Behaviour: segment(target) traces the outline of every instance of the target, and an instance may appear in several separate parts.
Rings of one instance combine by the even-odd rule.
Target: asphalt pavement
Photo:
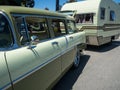
[[[88,46],[88,48],[84,51],[85,55],[81,57],[81,62],[78,68],[74,70],[75,69],[70,69],[63,77],[55,86],[53,90],[120,90],[120,39],[117,40],[105,45],[103,45],[99,47],[92,46]]]

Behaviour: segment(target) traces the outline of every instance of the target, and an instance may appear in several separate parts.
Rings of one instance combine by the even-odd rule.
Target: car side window
[[[49,35],[47,21],[47,19],[43,17],[37,17],[31,16],[27,16],[26,18],[25,16],[28,31],[29,36],[31,40],[32,41],[36,41],[36,43],[41,42],[41,41],[49,39],[50,36]]]
[[[68,33],[71,34],[77,32],[77,30],[75,29],[77,29],[75,25],[75,22],[70,20],[68,20],[67,23]]]
[[[49,35],[47,21],[46,19],[42,17],[32,16],[24,16],[24,18],[21,14],[21,16],[14,16],[14,18],[17,30],[19,34],[19,38],[22,46],[24,46],[30,44],[31,41],[33,43],[31,44],[36,44],[40,42],[49,38],[50,37]]]
[[[65,21],[61,19],[53,19],[52,22],[52,26],[54,33],[55,37],[60,37],[58,36],[66,35],[66,32]]]
[[[9,48],[13,43],[13,38],[11,30],[9,23],[5,17],[5,15],[4,17],[1,13],[0,16],[0,48]]]
[[[18,37],[21,45],[24,46],[24,45],[28,45],[29,40],[30,41],[27,33],[27,29],[26,31],[27,27],[26,26],[24,17],[20,16],[14,16],[14,22],[18,33]]]

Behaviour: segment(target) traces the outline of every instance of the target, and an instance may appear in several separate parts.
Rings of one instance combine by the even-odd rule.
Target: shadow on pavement
[[[113,42],[109,43],[99,46],[94,46],[88,45],[86,50],[91,51],[100,52],[104,52],[109,51],[113,49],[118,47],[119,45],[120,47],[120,41],[111,41]]]
[[[77,80],[80,75],[85,67],[90,57],[89,55],[83,55],[85,56],[81,56],[81,59],[79,67],[76,69],[71,68],[63,77],[56,85],[52,90],[72,90],[72,87]]]

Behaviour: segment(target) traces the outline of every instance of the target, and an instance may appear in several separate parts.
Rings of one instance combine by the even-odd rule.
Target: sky
[[[45,9],[46,7],[50,9],[49,10],[55,11],[55,6],[56,0],[35,0],[35,4],[34,8]],[[59,0],[60,5],[64,5],[62,4],[66,2],[66,1],[67,0]]]
[[[49,10],[54,11],[55,11],[55,4],[56,0],[35,0],[35,4],[34,8],[42,9],[49,8]],[[62,5],[68,0],[58,0],[60,1],[60,5]],[[114,0],[115,2],[120,3],[120,0]],[[80,1],[81,0],[79,0],[79,1]]]

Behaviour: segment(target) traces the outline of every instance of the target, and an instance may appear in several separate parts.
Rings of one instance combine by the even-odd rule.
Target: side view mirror
[[[39,38],[37,36],[33,35],[32,37],[31,35],[31,41],[29,45],[28,49],[32,49],[36,47],[36,46],[39,42]]]
[[[40,40],[39,40],[38,36],[33,35],[32,37],[31,35],[31,45],[34,45],[38,44]]]
[[[31,41],[29,43],[28,40],[26,40],[22,35],[20,38],[21,45],[29,45],[28,49],[29,48],[31,48],[36,46],[39,42],[40,41],[38,37],[34,35],[32,36],[31,37]]]

